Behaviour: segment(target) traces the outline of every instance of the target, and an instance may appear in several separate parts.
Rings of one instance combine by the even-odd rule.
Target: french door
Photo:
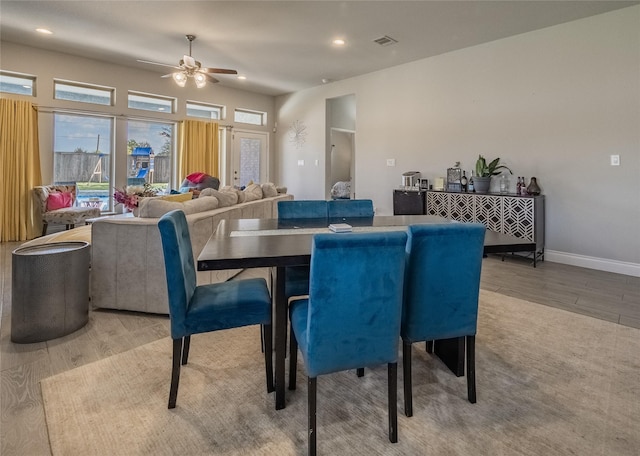
[[[231,185],[239,187],[245,187],[251,180],[255,183],[263,183],[268,181],[268,133],[254,132],[239,130],[234,130],[232,134],[232,163],[231,175],[232,181]]]

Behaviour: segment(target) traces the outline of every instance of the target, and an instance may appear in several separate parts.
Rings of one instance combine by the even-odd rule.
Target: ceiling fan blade
[[[214,83],[218,83],[220,81],[209,74],[203,73],[210,82]]]
[[[172,77],[174,73],[171,73],[163,75],[162,74],[161,78],[167,78]]]
[[[150,64],[155,65],[168,67],[170,68],[181,69],[180,67],[173,65],[166,64],[162,63],[138,59],[137,61],[141,63]]]
[[[200,71],[206,73],[230,74],[237,74],[236,70],[229,69],[215,68],[201,68]]]

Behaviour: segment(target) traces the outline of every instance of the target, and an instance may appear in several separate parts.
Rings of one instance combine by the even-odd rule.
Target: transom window
[[[34,76],[24,74],[0,71],[0,92],[13,93],[23,95],[35,96],[35,83],[36,77]]]
[[[165,113],[171,113],[175,112],[176,99],[159,95],[149,94],[138,92],[128,91],[128,108],[135,109]]]
[[[187,111],[186,112],[187,116],[194,117],[203,118],[213,120],[218,120],[223,119],[224,110],[224,106],[191,101],[187,101],[186,106]]]
[[[236,122],[249,124],[261,126],[266,125],[266,112],[257,111],[242,109],[235,109],[234,114],[234,121]]]
[[[60,100],[64,100],[110,106],[114,104],[115,93],[115,89],[107,87],[68,81],[54,80],[54,98]]]

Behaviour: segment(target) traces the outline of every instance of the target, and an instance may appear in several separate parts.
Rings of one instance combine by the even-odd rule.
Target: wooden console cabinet
[[[544,260],[544,196],[522,196],[495,194],[466,193],[435,191],[427,191],[425,205],[425,213],[429,215],[435,215],[463,222],[477,222],[482,223],[490,230],[528,240],[536,243],[536,252],[533,259],[535,263],[538,258]]]

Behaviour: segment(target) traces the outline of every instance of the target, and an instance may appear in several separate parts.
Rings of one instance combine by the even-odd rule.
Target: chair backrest
[[[178,338],[184,336],[184,325],[187,309],[196,288],[196,273],[189,231],[188,226],[184,212],[180,210],[174,210],[163,215],[158,222],[162,243],[168,291],[168,296],[171,325],[171,333],[173,338]]]
[[[406,232],[384,232],[376,233],[317,234],[313,239],[310,271],[308,328],[306,341],[308,345],[306,365],[310,376],[314,377],[321,374],[397,361],[405,261],[405,249],[407,236]]]
[[[313,218],[327,218],[327,201],[323,200],[286,200],[284,201],[278,201],[278,219],[290,219]]]
[[[408,228],[407,261],[401,335],[404,341],[411,342],[451,338],[476,334],[479,291],[485,229],[484,225],[477,223],[437,224],[413,225]]]
[[[329,218],[365,217],[373,217],[374,215],[373,201],[368,199],[352,200],[344,200],[331,200],[327,202],[328,214]]]
[[[34,198],[36,202],[41,214],[45,214],[47,211],[47,200],[50,194],[57,192],[63,193],[65,192],[71,195],[72,202],[72,206],[75,206],[76,202],[76,185],[49,185],[45,186],[36,186],[33,190],[34,194]]]

